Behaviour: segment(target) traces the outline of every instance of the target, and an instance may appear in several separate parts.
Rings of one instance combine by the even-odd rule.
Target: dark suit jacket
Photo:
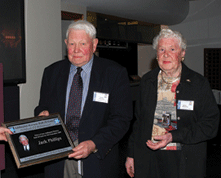
[[[128,130],[132,116],[132,105],[129,82],[126,69],[112,61],[94,56],[88,93],[87,96],[79,127],[79,142],[87,140],[92,140],[95,144],[99,152],[90,155],[85,159],[83,160],[84,178],[90,177],[103,178],[109,178],[117,177],[118,161],[118,142]],[[35,115],[38,115],[42,111],[47,109],[50,113],[59,112],[62,118],[64,118],[65,112],[65,102],[66,90],[71,62],[67,59],[64,60],[59,61],[51,65],[45,69],[42,82],[39,105],[35,108]],[[64,160],[60,160],[46,166],[45,173],[46,177],[63,177]],[[93,97],[94,92],[109,93],[109,99],[108,103],[94,102]]]
[[[206,141],[216,136],[219,124],[219,111],[212,92],[208,81],[204,77],[186,67],[186,65],[182,64],[182,71],[180,83],[176,89],[176,104],[179,100],[194,101],[194,110],[181,110],[177,109],[178,129],[174,131],[171,131],[174,142],[178,142],[182,144],[182,148],[180,158],[180,170],[179,168],[180,178],[201,178],[205,176],[206,164]],[[161,150],[153,151],[146,146],[146,141],[151,139],[152,130],[155,110],[157,102],[157,77],[160,69],[156,68],[142,77],[140,88],[140,95],[136,107],[136,119],[133,132],[129,140],[129,149],[128,156],[134,158],[135,164],[135,178],[144,178],[151,177],[150,174],[151,171],[155,173],[153,177],[157,178],[157,173],[162,170],[150,168],[150,163],[157,164],[155,159],[151,159]],[[165,167],[171,165],[165,165]]]

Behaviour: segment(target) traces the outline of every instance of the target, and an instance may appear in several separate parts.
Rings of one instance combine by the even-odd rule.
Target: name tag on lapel
[[[108,93],[96,92],[94,92],[93,99],[93,101],[98,102],[104,103],[108,103],[109,95]]]
[[[193,110],[194,108],[194,101],[190,101],[178,100],[178,102],[177,109],[184,110]]]

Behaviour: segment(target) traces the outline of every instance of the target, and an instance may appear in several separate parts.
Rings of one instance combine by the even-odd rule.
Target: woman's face
[[[158,64],[162,71],[166,73],[168,75],[172,77],[176,77],[179,73],[181,69],[181,65],[182,57],[186,56],[185,55],[185,51],[180,48],[178,39],[174,38],[163,38],[159,40],[158,45],[157,52]]]

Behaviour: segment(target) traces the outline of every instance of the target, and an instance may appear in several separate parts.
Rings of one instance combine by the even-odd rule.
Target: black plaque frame
[[[18,120],[19,121],[6,122],[2,123],[2,127],[3,126],[10,129],[13,133],[12,135],[6,133],[7,138],[13,155],[18,168],[21,168],[53,160],[65,157],[72,152],[74,145],[64,124],[59,114],[52,114],[46,117],[36,117]],[[28,149],[24,147],[20,141],[20,135],[25,135],[29,142]]]

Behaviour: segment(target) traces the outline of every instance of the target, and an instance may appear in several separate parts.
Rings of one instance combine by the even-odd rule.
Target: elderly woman
[[[168,29],[164,29],[153,39],[153,47],[157,52],[157,59],[159,67],[144,75],[141,81],[139,98],[136,105],[136,120],[133,131],[129,140],[129,151],[125,166],[130,177],[143,178],[202,178],[205,176],[206,164],[206,141],[216,136],[218,128],[219,118],[219,111],[212,92],[208,82],[204,77],[188,68],[183,62],[186,49],[186,45],[185,41],[180,33]]]

